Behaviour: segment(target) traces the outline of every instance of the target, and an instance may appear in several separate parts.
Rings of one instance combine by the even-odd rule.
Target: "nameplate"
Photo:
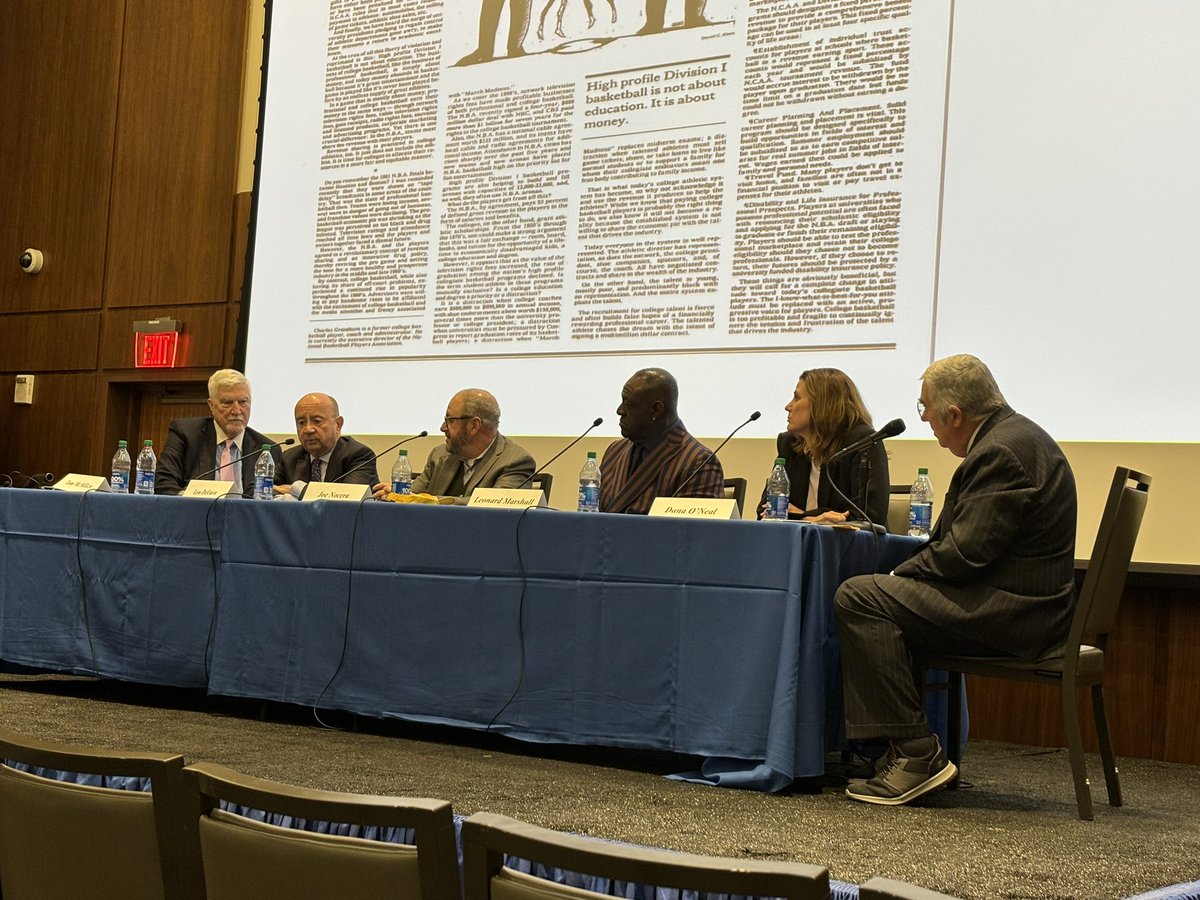
[[[736,500],[732,499],[694,498],[660,498],[654,500],[649,511],[649,516],[657,516],[722,520],[740,519],[740,514]]]
[[[476,488],[472,493],[467,505],[471,507],[514,508],[545,507],[547,505],[544,493],[541,489]]]
[[[361,502],[370,494],[370,486],[362,484],[346,484],[330,482],[310,482],[304,492],[301,500],[307,502],[321,500]]]
[[[192,479],[185,487],[179,496],[211,499],[234,494],[235,483],[231,481]]]
[[[55,490],[84,493],[92,491],[111,492],[111,486],[109,480],[102,476],[88,475],[69,473],[51,486]]]

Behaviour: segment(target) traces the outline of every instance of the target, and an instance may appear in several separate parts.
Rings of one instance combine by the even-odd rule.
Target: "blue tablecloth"
[[[17,664],[147,683],[206,687],[213,693],[338,708],[361,714],[492,730],[525,740],[669,750],[706,757],[702,781],[771,791],[823,772],[825,752],[843,744],[840,658],[830,600],[839,583],[854,573],[890,570],[914,546],[911,539],[791,523],[721,522],[535,510],[522,511],[373,503],[274,503],[0,489],[0,659]]]
[[[214,580],[225,505],[172,497],[146,497],[8,489],[0,491],[0,659],[33,667],[89,674],[142,683],[202,687],[206,685],[205,652],[215,601]]]

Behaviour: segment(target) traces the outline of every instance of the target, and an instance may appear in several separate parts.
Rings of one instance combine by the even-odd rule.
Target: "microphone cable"
[[[496,721],[512,703],[522,687],[526,672],[526,646],[524,626],[524,608],[528,585],[528,577],[521,548],[521,529],[526,516],[532,510],[539,507],[529,506],[523,509],[518,517],[515,536],[515,546],[520,582],[517,615],[518,649],[518,671],[516,684],[508,698],[491,718],[483,732],[488,735]]]
[[[357,532],[365,502],[374,498],[368,493],[357,502],[351,530],[349,558],[347,568],[347,576],[346,599],[342,643],[338,663],[334,671],[322,688],[312,706],[313,717],[320,726],[332,730],[340,730],[325,722],[320,715],[320,702],[333,684],[343,668],[347,653],[350,615],[351,611],[355,548]]]
[[[77,503],[76,516],[76,537],[75,544],[77,571],[80,585],[80,602],[85,634],[87,640],[91,662],[91,671],[93,675],[99,676],[98,667],[91,628],[86,585],[86,579],[84,574],[82,556],[83,522],[83,512],[85,499],[92,490],[88,490],[81,493]]]

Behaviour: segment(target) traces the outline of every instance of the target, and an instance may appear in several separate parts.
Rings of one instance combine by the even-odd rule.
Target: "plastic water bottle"
[[[921,467],[910,491],[908,535],[916,537],[929,537],[932,521],[933,487],[928,475],[928,468]]]
[[[580,472],[578,503],[578,512],[599,512],[600,484],[601,473],[597,461],[595,451],[588,451],[586,460]]]
[[[156,456],[153,450],[152,440],[146,439],[143,443],[143,447],[137,458],[135,491],[139,494],[153,495],[155,487]]]
[[[130,489],[130,474],[132,466],[131,458],[127,448],[127,441],[121,439],[118,444],[118,448],[112,459],[110,482],[111,490],[118,493],[128,493]]]
[[[254,469],[254,488],[253,497],[257,500],[274,500],[274,483],[275,465],[270,450],[272,445],[263,445]]]
[[[785,468],[785,460],[777,457],[767,483],[767,507],[763,519],[787,521],[788,513],[790,493],[790,480]]]
[[[411,494],[412,474],[411,464],[408,457],[406,449],[401,449],[391,471],[392,492],[401,495]]]

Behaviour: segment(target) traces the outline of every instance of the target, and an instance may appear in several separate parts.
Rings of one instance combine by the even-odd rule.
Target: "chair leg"
[[[961,727],[962,709],[963,674],[959,672],[947,672],[948,685],[947,710],[947,741],[950,746],[945,748],[948,757],[960,771],[946,787],[950,790],[958,790],[961,773],[962,751],[962,731]]]
[[[1094,814],[1083,750],[1076,693],[1073,680],[1065,681],[1061,687],[1064,726],[1068,743],[1068,748],[1080,820],[1094,820]]]
[[[1102,684],[1094,684],[1092,688],[1093,711],[1110,806],[1122,806],[1122,798],[1118,771],[1116,765],[1106,713]]]

